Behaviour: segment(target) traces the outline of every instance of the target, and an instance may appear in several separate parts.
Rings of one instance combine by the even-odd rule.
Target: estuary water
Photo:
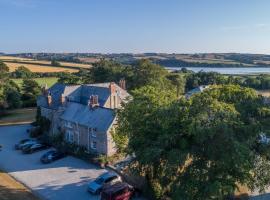
[[[191,70],[195,72],[203,71],[206,72],[217,72],[221,74],[242,75],[248,75],[255,74],[253,75],[262,74],[270,74],[270,67],[248,67],[230,68],[221,68],[203,67],[205,68],[199,67],[186,67],[186,69]],[[180,67],[166,67],[166,69],[173,70],[179,70],[182,68]]]

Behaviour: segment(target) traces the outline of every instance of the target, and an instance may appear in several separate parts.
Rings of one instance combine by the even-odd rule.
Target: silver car
[[[93,181],[89,182],[88,187],[88,192],[92,193],[93,194],[98,194],[100,193],[102,189],[105,184],[111,184],[116,182],[120,182],[122,181],[121,177],[117,174],[112,172],[106,172]]]

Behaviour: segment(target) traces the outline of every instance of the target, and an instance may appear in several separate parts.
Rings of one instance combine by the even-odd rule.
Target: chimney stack
[[[98,97],[98,95],[92,95],[91,94],[90,99],[88,102],[88,106],[91,108],[99,106]]]
[[[45,86],[42,87],[42,93],[44,96],[48,95],[48,88],[46,83]]]
[[[109,85],[109,89],[111,93],[112,94],[116,93],[116,87],[114,82],[111,82]]]
[[[126,83],[125,79],[120,79],[119,84],[120,87],[124,90],[126,90]]]
[[[52,103],[52,97],[50,93],[48,93],[47,98],[47,102],[50,107]]]
[[[66,96],[65,98],[64,94],[61,94],[60,101],[62,105],[64,105],[66,101]]]

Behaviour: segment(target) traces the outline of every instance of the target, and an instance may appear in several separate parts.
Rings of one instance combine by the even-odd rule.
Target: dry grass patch
[[[35,197],[31,192],[31,191],[21,184],[14,179],[6,173],[0,171],[0,199],[3,200],[39,200],[39,198]]]
[[[29,58],[25,58],[10,56],[0,56],[0,60],[13,60],[24,61],[22,60],[26,61],[30,61],[33,60]]]
[[[77,72],[79,71],[77,69],[73,69],[61,67],[48,66],[44,66],[35,64],[29,64],[19,63],[5,62],[5,63],[9,68],[11,72],[16,70],[18,67],[23,66],[29,69],[30,71],[35,72],[68,72],[72,73]]]
[[[0,120],[0,125],[8,125],[21,124],[30,123],[34,121],[35,121],[36,113],[36,108],[24,108],[22,109],[9,110],[3,115],[1,115]]]

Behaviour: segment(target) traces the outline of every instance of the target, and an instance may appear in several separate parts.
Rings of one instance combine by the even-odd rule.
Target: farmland
[[[30,71],[35,72],[67,72],[73,73],[79,71],[76,69],[71,69],[62,67],[50,66],[49,65],[47,66],[36,64],[26,64],[18,63],[8,62],[4,62],[9,68],[10,72],[11,72],[15,71],[18,67],[23,66],[29,69]]]
[[[88,69],[92,66],[88,64],[75,63],[65,62],[59,62],[61,66],[52,66],[50,61],[38,60],[31,59],[27,58],[16,57],[8,56],[0,56],[0,60],[2,60],[9,68],[11,72],[16,70],[19,66],[23,66],[29,69],[30,71],[35,72],[69,72],[71,73],[78,72],[78,70],[82,68],[87,69]]]

